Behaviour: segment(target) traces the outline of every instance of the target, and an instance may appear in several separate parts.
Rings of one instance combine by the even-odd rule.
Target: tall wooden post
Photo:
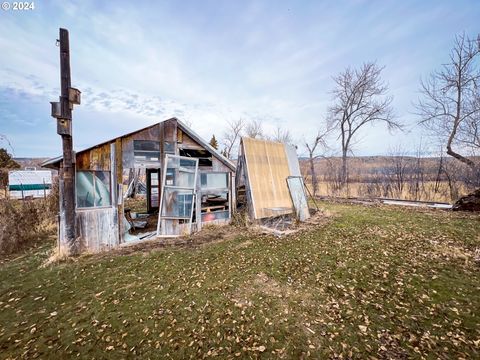
[[[73,154],[72,121],[72,114],[73,104],[80,104],[80,91],[71,87],[70,61],[69,46],[69,37],[68,30],[60,28],[60,37],[59,41],[60,53],[61,96],[59,102],[52,102],[52,116],[57,118],[57,133],[62,136],[63,156],[63,166],[60,175],[63,185],[63,192],[60,196],[63,202],[64,216],[64,239],[59,239],[60,247],[69,254],[77,254],[80,250],[76,240],[75,217],[75,174]]]

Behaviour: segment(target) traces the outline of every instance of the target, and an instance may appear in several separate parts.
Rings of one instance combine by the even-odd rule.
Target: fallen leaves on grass
[[[283,238],[239,232],[220,241],[191,249],[173,248],[122,252],[81,258],[76,261],[41,267],[48,255],[46,250],[1,264],[0,274],[5,280],[0,285],[0,344],[3,356],[12,358],[73,357],[81,354],[93,358],[164,357],[200,359],[213,357],[226,358],[338,358],[479,357],[478,269],[473,261],[464,261],[462,254],[472,259],[479,240],[480,225],[478,219],[435,212],[420,212],[346,205],[328,205],[336,215],[328,224],[308,229]],[[215,228],[208,234],[215,236]]]

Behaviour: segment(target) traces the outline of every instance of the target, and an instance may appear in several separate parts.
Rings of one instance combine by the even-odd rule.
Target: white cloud
[[[58,34],[58,24],[67,24],[70,32],[73,85],[83,91],[82,105],[75,110],[79,119],[93,125],[85,116],[108,119],[108,125],[97,122],[98,132],[108,138],[109,131],[129,130],[173,116],[189,121],[200,134],[208,139],[213,132],[219,137],[227,121],[242,118],[264,119],[266,129],[274,129],[278,124],[289,129],[296,138],[313,134],[324,118],[331,98],[332,76],[348,65],[356,66],[365,61],[376,60],[386,67],[384,77],[390,83],[397,114],[412,127],[416,120],[410,112],[412,102],[416,97],[418,78],[440,63],[442,56],[448,54],[451,38],[462,27],[473,29],[480,12],[478,5],[465,9],[447,2],[438,4],[353,2],[336,4],[330,3],[225,2],[219,3],[187,3],[164,2],[152,4],[127,2],[103,3],[92,1],[73,2],[56,1],[39,5],[37,12],[26,17],[7,17],[0,22],[0,47],[4,55],[0,60],[1,86],[28,93],[42,102],[54,101],[58,95],[58,49],[53,45]],[[411,145],[420,138],[419,131],[391,136],[381,127],[365,128],[357,154],[385,153],[392,144],[403,142]],[[77,145],[99,140],[90,136],[83,127],[78,127]]]

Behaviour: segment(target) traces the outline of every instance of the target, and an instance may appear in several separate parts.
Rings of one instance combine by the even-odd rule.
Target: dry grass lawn
[[[478,262],[480,219],[479,215],[385,207],[321,203],[333,215],[330,220],[283,238],[240,231],[206,245],[177,248],[151,246],[128,251],[86,256],[58,264],[44,265],[52,250],[53,242],[0,263],[0,358],[7,358],[152,358],[287,358],[480,358],[480,268]],[[216,229],[209,229],[212,240],[216,238]]]

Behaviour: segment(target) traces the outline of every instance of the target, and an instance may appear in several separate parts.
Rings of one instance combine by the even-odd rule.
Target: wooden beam
[[[68,30],[60,28],[59,34],[60,36],[60,64],[61,86],[61,94],[60,99],[61,115],[57,122],[57,132],[62,136],[63,156],[63,198],[65,213],[65,244],[67,247],[66,251],[70,254],[78,254],[80,250],[79,245],[76,241],[75,216],[75,171],[73,165],[73,147],[72,128],[71,124],[72,118],[72,111],[69,99],[69,90],[71,86],[70,64],[69,41],[69,37]]]

